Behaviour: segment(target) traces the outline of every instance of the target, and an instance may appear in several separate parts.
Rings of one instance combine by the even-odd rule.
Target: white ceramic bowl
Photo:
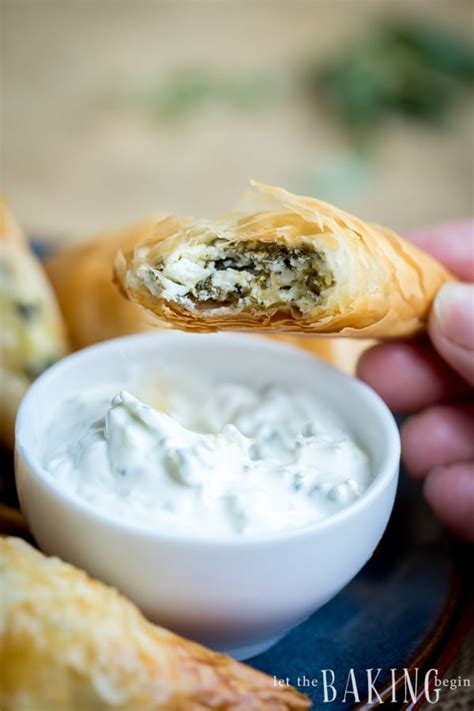
[[[331,598],[352,579],[371,556],[387,525],[396,492],[399,463],[399,435],[394,419],[379,397],[364,384],[339,372],[302,351],[258,337],[222,334],[200,335],[171,332],[158,332],[108,341],[69,356],[45,372],[29,389],[19,409],[16,434],[16,475],[21,506],[32,531],[42,549],[87,570],[96,577],[118,588],[141,607],[148,617],[184,635],[243,659],[264,650]],[[61,490],[39,462],[58,403],[87,388],[113,380],[132,390],[137,379],[162,364],[188,368],[198,379],[202,373],[220,380],[238,380],[249,383],[280,382],[313,392],[341,415],[370,455],[376,476],[361,498],[333,516],[304,528],[252,538],[209,539],[170,532],[153,531],[115,520]]]

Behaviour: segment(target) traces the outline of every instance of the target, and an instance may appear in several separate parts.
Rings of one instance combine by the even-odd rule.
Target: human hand
[[[430,339],[391,342],[378,345],[363,354],[358,365],[357,374],[378,392],[394,411],[412,414],[401,429],[402,457],[408,470],[415,478],[424,480],[424,495],[439,519],[457,535],[474,543],[474,406],[472,399],[474,380],[474,264],[474,220],[437,225],[417,231],[408,236],[411,241],[435,257],[466,283],[449,283],[443,286],[436,297],[429,320],[428,333]]]

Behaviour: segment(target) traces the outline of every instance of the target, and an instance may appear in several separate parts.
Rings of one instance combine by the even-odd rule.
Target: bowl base
[[[258,655],[266,651],[284,637],[289,630],[286,631],[274,637],[268,638],[262,641],[252,644],[230,649],[219,646],[220,647],[209,645],[215,650],[226,654],[239,661],[242,661]]]

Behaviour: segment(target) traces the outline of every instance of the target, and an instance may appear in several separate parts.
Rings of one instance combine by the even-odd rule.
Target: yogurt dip
[[[149,406],[123,389],[112,400],[100,389],[93,389],[65,402],[60,406],[50,429],[52,436],[43,459],[45,468],[63,488],[95,508],[117,519],[157,530],[185,531],[197,536],[251,536],[303,527],[333,514],[361,496],[372,480],[370,460],[343,422],[312,395],[271,384],[259,388],[237,383],[220,383],[195,394],[177,390],[161,398],[159,409]]]

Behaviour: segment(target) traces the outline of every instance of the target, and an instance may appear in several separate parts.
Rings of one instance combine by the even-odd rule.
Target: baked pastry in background
[[[433,299],[440,286],[453,277],[434,259],[386,228],[367,223],[324,202],[291,194],[283,189],[254,183],[257,190],[272,203],[272,209],[229,213],[214,221],[168,218],[156,226],[154,239],[117,258],[115,268],[118,283],[126,297],[154,312],[162,324],[184,330],[201,332],[227,329],[370,338],[408,337],[424,329]]]
[[[45,267],[67,325],[68,332],[73,348],[78,349],[111,338],[147,330],[153,320],[147,312],[136,304],[124,302],[113,283],[113,261],[118,249],[132,249],[142,242],[153,238],[155,225],[160,220],[151,218],[136,225],[119,230],[102,233],[88,239],[82,243],[60,251],[46,260]]]
[[[50,285],[39,262],[30,250],[26,240],[4,201],[0,201],[0,413],[0,441],[9,446],[13,446],[15,417],[20,400],[31,382],[47,367],[66,353],[68,349],[63,320]]]
[[[336,367],[347,374],[355,375],[358,361],[363,352],[376,343],[374,339],[350,338],[329,338],[314,336],[300,336],[293,334],[274,332],[264,334],[268,337],[307,351],[318,358]]]
[[[84,572],[55,558],[45,556],[20,539],[0,537],[0,588],[3,594],[0,609],[0,666],[2,670],[0,689],[0,706],[3,711],[107,711],[202,711],[209,709],[224,711],[287,711],[310,708],[310,701],[292,688],[275,686],[272,678],[224,655],[216,653],[148,622],[135,607],[115,590],[89,578]]]

